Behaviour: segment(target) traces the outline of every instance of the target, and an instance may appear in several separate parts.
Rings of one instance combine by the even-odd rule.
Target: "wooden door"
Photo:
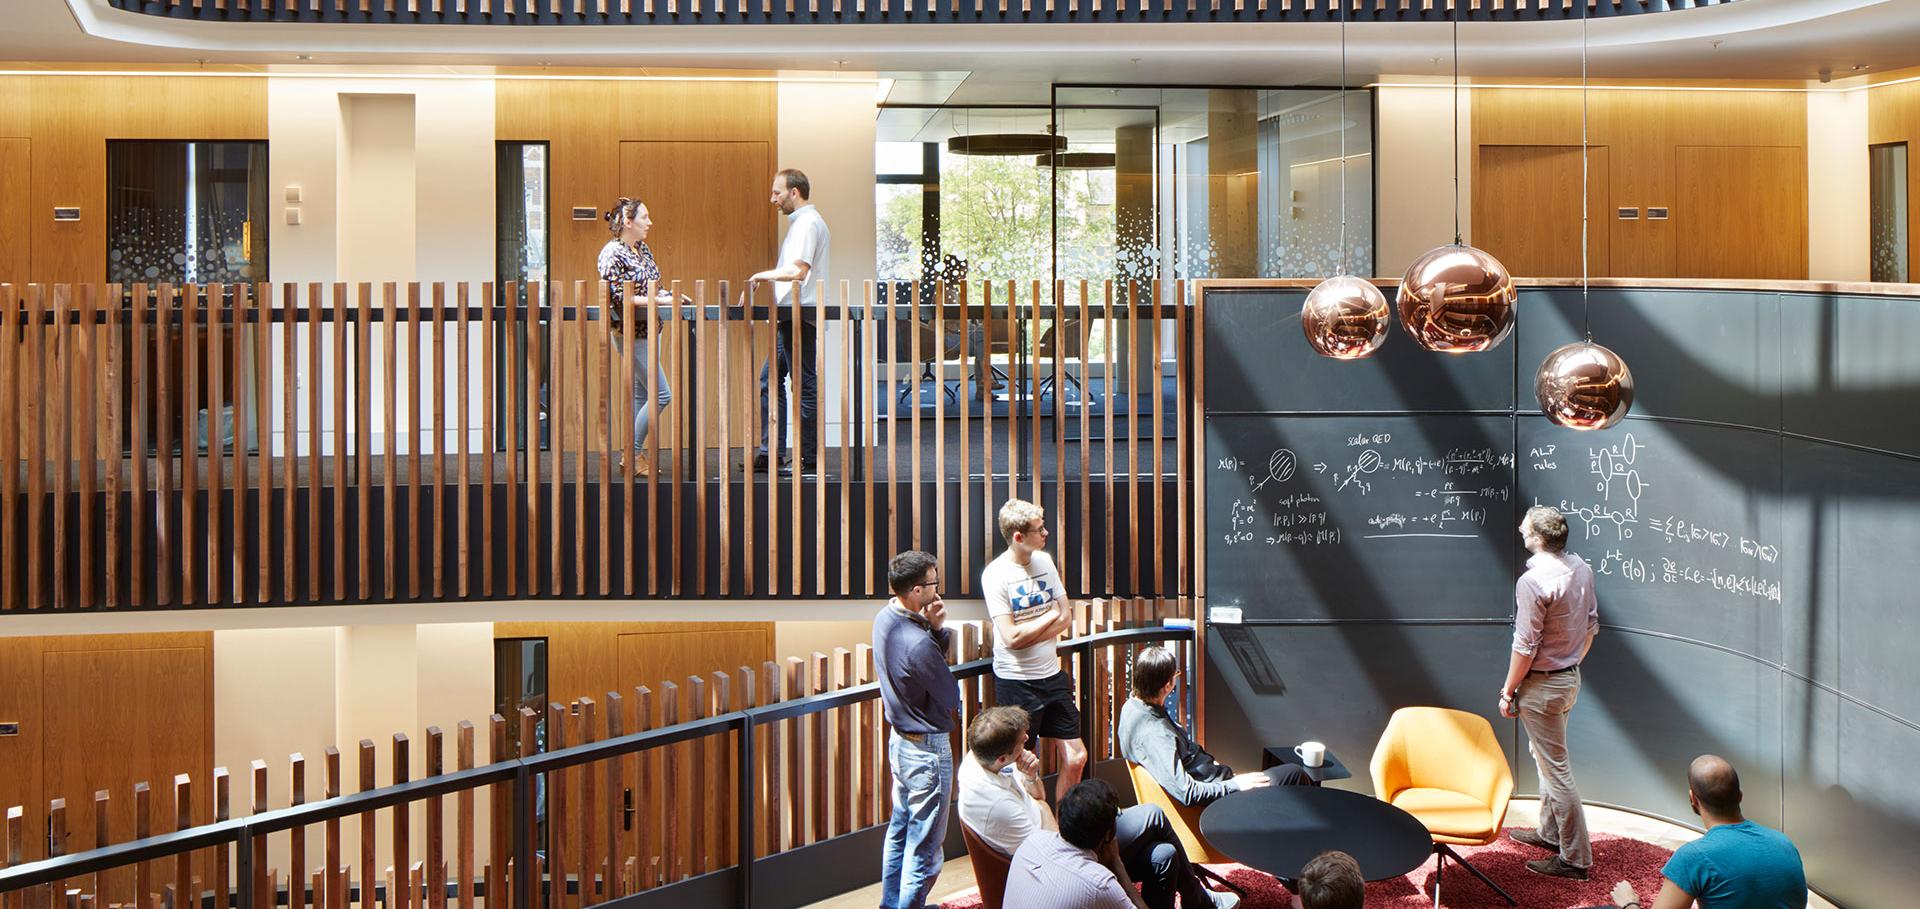
[[[768,190],[774,172],[771,147],[765,141],[626,141],[621,143],[621,194],[645,201],[654,223],[648,241],[665,281],[681,280],[683,293],[694,295],[694,281],[707,281],[707,301],[719,302],[719,281],[729,281],[730,293],[737,298],[751,274],[772,267],[777,253],[778,210],[768,203]],[[740,446],[746,428],[756,426],[758,362],[748,353],[748,333],[742,326],[728,330],[731,445]],[[701,351],[699,401],[708,426],[708,447],[717,445],[719,331],[708,331]],[[663,431],[677,433],[690,412],[677,406],[666,414]],[[762,330],[756,348],[770,349],[769,334]],[[761,302],[771,302],[771,295],[762,290]]]
[[[152,833],[175,830],[173,779],[178,773],[192,776],[193,820],[201,824],[212,819],[212,748],[211,635],[206,633],[30,637],[0,640],[0,721],[18,724],[17,733],[0,737],[0,807],[24,806],[30,860],[46,855],[48,803],[57,797],[67,801],[63,848],[70,853],[93,848],[95,834],[93,794],[104,789],[109,795],[109,831],[112,842],[132,840],[135,829],[133,784],[150,784]],[[101,902],[131,902],[134,892],[130,868],[104,875]],[[172,863],[156,863],[156,882],[172,879]],[[209,881],[212,869],[202,855],[194,872]],[[245,799],[244,785],[235,782],[235,798]]]
[[[1524,145],[1487,145],[1479,147],[1479,166],[1473,184],[1472,243],[1496,256],[1516,278],[1579,277],[1583,272],[1580,252],[1582,179],[1582,162],[1580,146]],[[1607,146],[1591,146],[1587,162],[1589,275],[1597,277],[1610,275],[1611,216]]]
[[[1675,148],[1675,197],[1673,207],[1678,278],[1803,279],[1807,278],[1806,220],[1806,161],[1804,148],[1780,146],[1679,146]]]

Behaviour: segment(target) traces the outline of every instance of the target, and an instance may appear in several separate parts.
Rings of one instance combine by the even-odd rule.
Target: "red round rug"
[[[1618,880],[1631,880],[1642,899],[1650,901],[1660,887],[1660,871],[1672,852],[1645,842],[1604,834],[1593,835],[1594,864],[1588,881],[1582,882],[1547,877],[1528,871],[1524,862],[1546,857],[1546,852],[1518,844],[1506,836],[1486,847],[1457,847],[1463,856],[1511,893],[1521,909],[1571,909],[1611,905],[1609,893]],[[1406,876],[1367,884],[1367,909],[1420,909],[1434,906],[1432,860]],[[1246,893],[1243,909],[1289,909],[1290,897],[1273,877],[1239,865],[1210,865]],[[1441,906],[1456,909],[1509,909],[1505,902],[1470,873],[1449,862],[1441,895]],[[976,891],[942,902],[942,909],[980,909],[981,901]]]

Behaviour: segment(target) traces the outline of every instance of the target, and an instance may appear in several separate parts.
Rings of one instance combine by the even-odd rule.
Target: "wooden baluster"
[[[404,870],[410,868],[411,830],[411,803],[404,803],[391,809],[390,824],[390,838],[393,860],[392,869],[402,869],[396,882],[400,889],[396,895],[390,894],[389,900],[394,909],[414,909],[415,893]],[[391,772],[390,781],[394,786],[410,780],[410,741],[404,733],[394,733],[390,761]]]
[[[660,829],[651,807],[656,800],[653,794],[659,774],[656,769],[658,762],[657,747],[637,754],[634,790],[634,817],[632,821],[634,836],[634,858],[638,864],[635,890],[644,890],[656,885],[660,840]],[[634,733],[641,733],[653,727],[653,694],[646,686],[635,686]]]
[[[96,605],[94,585],[94,524],[96,473],[99,469],[96,406],[107,390],[95,378],[96,368],[105,361],[95,342],[100,285],[86,283],[81,290],[77,323],[73,330],[75,355],[70,370],[77,405],[75,409],[75,461],[79,476],[79,580],[78,603],[85,608]]]
[[[852,734],[852,726],[858,718],[858,707],[848,706],[833,710],[834,742],[832,754],[833,780],[831,833],[836,836],[852,831],[853,813],[852,799],[854,754]],[[853,685],[854,671],[853,652],[846,648],[834,648],[831,664],[834,676],[833,690],[845,690]]]
[[[933,482],[934,508],[933,552],[938,560],[943,575],[947,572],[948,558],[946,519],[947,509],[945,457],[947,446],[945,408],[946,391],[945,314],[947,287],[945,280],[935,282],[932,326],[934,346],[931,356],[934,373],[933,395],[934,413],[932,427],[935,434]],[[961,347],[965,348],[965,321],[961,320]],[[963,368],[961,383],[964,394],[965,373]]]
[[[489,793],[489,862],[485,864],[485,904],[488,909],[505,909],[509,902],[505,891],[494,888],[506,886],[504,870],[508,865],[512,849],[510,837],[512,831],[511,784],[503,782],[490,785]],[[517,756],[517,752],[509,747],[508,720],[502,713],[496,713],[489,716],[489,764],[498,764]]]
[[[594,767],[588,764],[578,767],[580,803],[576,810],[579,842],[578,862],[579,886],[579,904],[583,906],[592,905],[595,901],[595,878],[598,867],[598,851],[596,841],[596,830],[599,813]],[[586,745],[596,741],[598,728],[597,704],[589,697],[581,697],[578,702],[579,707],[576,719],[577,744]],[[576,545],[585,546],[587,541],[581,540]]]
[[[564,768],[547,772],[548,825],[551,845],[547,858],[550,893],[548,905],[554,909],[565,909],[570,906],[567,869],[571,864],[573,846],[567,825],[572,810],[568,790],[570,774]],[[550,701],[546,716],[546,751],[550,753],[567,748],[568,706]],[[550,414],[550,426],[559,427],[560,414],[557,404]],[[559,573],[557,562],[553,565],[556,579]],[[557,441],[561,437],[556,434],[553,438]]]
[[[616,450],[611,433],[615,414],[619,409],[614,406],[620,399],[611,395],[613,381],[619,372],[610,359],[617,354],[610,332],[595,330],[592,345],[599,352],[590,359],[591,395],[594,399],[593,420],[586,430],[589,437],[596,438],[604,446],[599,459],[601,468],[597,481],[599,534],[599,594],[604,597],[612,592],[611,491],[614,481]],[[602,308],[602,319],[610,319],[611,301],[607,283],[603,281],[597,284],[599,294],[595,302]],[[595,437],[592,430],[599,428],[599,434]],[[581,540],[578,545],[584,546],[587,541]]]
[[[792,849],[807,843],[806,834],[807,803],[805,797],[805,718],[796,717],[786,721],[785,792],[790,801],[787,822],[787,848]],[[804,697],[808,690],[806,674],[808,664],[799,657],[788,657],[786,668],[786,697],[790,699]]]
[[[67,589],[69,573],[66,567],[68,509],[66,503],[72,470],[70,414],[72,409],[72,383],[67,374],[72,356],[68,312],[71,306],[71,285],[61,284],[53,286],[51,319],[44,384],[39,386],[45,399],[43,406],[43,430],[51,437],[46,444],[46,456],[55,474],[51,513],[52,561],[35,572],[46,572],[51,586],[51,603],[54,608],[64,608],[70,599]]]
[[[15,503],[20,499],[19,466],[25,458],[21,448],[25,423],[21,410],[27,390],[33,387],[21,380],[16,352],[23,348],[13,340],[25,334],[15,288],[11,283],[0,283],[0,465],[5,466],[0,471],[0,609],[13,610],[20,607],[16,590],[22,558],[19,551],[19,541],[25,534],[14,518]]]
[[[710,841],[711,802],[704,798],[693,802],[693,810],[689,812],[689,865],[693,875],[705,874],[712,869]],[[705,794],[709,792],[709,736],[702,735],[687,743],[690,783],[687,792]],[[707,718],[711,711],[711,702],[706,680],[699,676],[690,676],[684,690],[687,703],[685,721],[694,722]]]
[[[876,551],[877,519],[873,453],[877,441],[878,409],[877,395],[870,388],[865,396],[867,407],[861,423],[863,442],[860,453],[864,480],[866,537],[863,551],[865,558],[865,594],[873,595],[877,578],[883,573],[878,566],[883,555]],[[862,349],[859,353],[867,383],[872,383],[880,374],[877,365],[878,334],[884,329],[875,319],[875,281],[863,281],[862,314]],[[960,423],[965,425],[964,412]]]
[[[427,343],[431,349],[432,372],[429,440],[432,460],[432,592],[437,600],[444,596],[446,540],[446,482],[449,442],[446,418],[446,351],[445,282],[434,282],[432,286],[430,323]],[[438,866],[428,863],[428,876],[437,880],[436,893],[443,900],[445,879]]]
[[[363,810],[360,814],[360,861],[361,877],[360,881],[361,909],[379,909],[376,893],[375,859],[376,829],[376,812]],[[359,791],[366,792],[375,788],[375,745],[370,739],[362,739],[359,744],[358,765]]]
[[[857,790],[855,797],[854,829],[864,829],[875,824],[875,786],[884,784],[877,776],[875,736],[871,733],[878,721],[878,699],[869,699],[859,703],[855,709],[857,720],[854,724],[857,741],[858,768],[856,772]],[[854,673],[854,684],[863,686],[873,682],[871,645],[862,641],[854,648],[851,667]],[[945,392],[937,392],[943,397]]]
[[[603,765],[607,809],[603,811],[606,859],[603,866],[605,875],[604,896],[609,900],[628,895],[628,882],[622,873],[623,861],[631,854],[624,831],[624,811],[632,804],[633,792],[628,786],[629,756],[623,755],[604,760]],[[624,698],[617,692],[605,692],[605,738],[614,740],[624,735]]]
[[[737,765],[737,733],[729,731],[720,737],[715,762],[712,808],[707,815],[713,819],[715,847],[710,867],[724,868],[735,865],[736,815],[735,799],[737,774],[747,772]],[[716,716],[733,711],[733,679],[725,671],[715,671],[711,673],[713,706],[709,715]]]
[[[761,768],[756,768],[760,776],[759,794],[760,816],[765,819],[760,828],[759,855],[768,856],[781,852],[782,836],[783,792],[781,768],[782,755],[781,740],[783,722],[765,724],[762,732],[765,742]],[[759,674],[760,703],[768,707],[785,699],[784,678],[778,664],[772,661],[764,661]]]
[[[206,286],[207,304],[206,317],[207,351],[206,419],[207,523],[204,555],[206,570],[205,602],[211,605],[227,602],[227,595],[223,565],[223,530],[225,511],[225,441],[222,435],[222,416],[225,409],[225,353],[227,284],[211,284]]]
[[[48,860],[66,855],[70,832],[66,817],[66,802],[63,797],[50,800],[46,817],[46,851]],[[67,892],[66,882],[62,880],[55,880],[48,888],[54,901],[58,902]]]
[[[407,597],[418,599],[422,592],[422,576],[428,571],[420,548],[428,538],[421,525],[425,499],[422,452],[425,431],[423,413],[425,402],[423,394],[424,376],[423,336],[426,330],[420,283],[408,282],[404,333],[406,340],[406,417],[407,489],[405,494],[407,517],[407,536],[400,555],[406,565]],[[401,864],[402,886],[408,886],[410,867]],[[419,895],[410,889],[411,901]]]
[[[416,897],[422,909],[444,909],[446,888],[444,836],[444,796],[435,796],[422,800],[425,816],[425,854],[423,870],[426,874],[427,890],[415,889]],[[444,734],[438,726],[431,725],[426,728],[425,777],[438,777],[444,772]],[[434,425],[438,428],[440,424],[437,420]]]
[[[523,706],[517,710],[518,756],[524,759],[538,753],[536,738],[540,714],[531,707]],[[540,889],[543,885],[542,868],[537,862],[525,868],[519,868],[509,859],[506,863],[509,894],[515,891],[519,874],[531,875],[535,898],[544,906],[544,897],[540,896]],[[511,845],[508,851],[502,854],[511,855]]]
[[[829,823],[830,819],[829,796],[828,750],[829,734],[828,728],[829,712],[820,711],[812,714],[808,719],[812,766],[810,785],[813,837],[812,842],[822,842],[830,837]],[[827,654],[816,651],[811,656],[812,694],[819,695],[827,693],[831,685],[831,663]]]
[[[298,389],[301,385],[298,370],[299,309],[296,284],[283,285],[281,318],[282,388],[281,416],[282,446],[282,562],[281,601],[295,603],[295,554],[302,548],[296,538],[297,458],[300,450],[298,427]],[[318,527],[318,459],[321,422],[318,404],[318,343],[319,319],[310,321],[307,333],[310,356],[304,384],[309,394],[307,453],[312,494],[308,505],[310,534],[305,544],[311,599],[319,600],[317,587],[320,570],[320,552]],[[272,445],[263,431],[259,449],[261,473],[264,479],[272,465]],[[263,495],[260,505],[261,525],[266,527],[271,511],[271,497]],[[258,330],[264,338],[271,322],[269,310],[263,306]],[[270,579],[263,553],[261,598],[264,603]],[[308,284],[308,306],[317,307],[319,284]],[[261,385],[255,392],[265,402],[265,384],[269,378],[262,369]]]
[[[493,417],[496,375],[494,365],[492,319],[492,282],[483,282],[481,291],[482,319],[480,330],[481,364],[481,410],[479,439],[483,484],[480,492],[482,591],[487,596],[494,595],[493,483],[494,479],[493,455],[495,444]],[[461,481],[462,489],[460,524],[463,535],[471,524],[467,513],[473,493],[469,478],[470,407],[466,397],[469,387],[467,373],[471,330],[467,318],[467,284],[460,284],[461,329],[459,342],[460,434]],[[467,596],[468,570],[463,563],[461,597]],[[464,535],[460,549],[464,560],[469,551]]]
[[[336,817],[323,822],[323,845],[324,866],[322,872],[332,878],[328,891],[328,901],[323,904],[315,903],[323,909],[346,909],[349,898],[347,882],[348,875],[341,861],[341,823]],[[342,794],[341,757],[338,747],[328,746],[323,753],[324,785],[323,798],[336,799]]]
[[[175,908],[181,909],[190,901],[197,904],[193,882],[193,854],[191,850],[182,850],[175,855]],[[185,831],[194,826],[191,780],[189,774],[178,774],[174,778],[175,831]]]
[[[587,575],[587,552],[591,545],[591,538],[587,535],[586,510],[591,473],[588,468],[588,444],[592,391],[590,374],[593,357],[589,355],[590,340],[586,331],[588,296],[585,281],[576,281],[573,287],[573,336],[575,341],[573,350],[578,370],[572,388],[579,428],[576,437],[575,472],[572,495],[574,522],[572,547],[574,555],[574,593],[584,596],[588,592]],[[587,869],[582,868],[582,898]],[[556,478],[562,473],[556,469]]]
[[[456,807],[457,909],[473,909],[476,854],[475,827],[475,792],[471,786],[461,790],[455,797]],[[475,727],[471,721],[462,720],[456,726],[456,766],[458,770],[470,770],[475,766]],[[444,892],[441,890],[440,907],[444,909],[445,903]]]
[[[274,907],[275,882],[272,871],[267,866],[268,837],[263,835],[251,838],[252,880],[238,881],[237,887],[252,888],[255,906]],[[268,767],[264,760],[254,758],[249,765],[250,787],[250,811],[255,817],[269,812]],[[225,845],[218,848],[221,859],[216,864],[217,888],[224,888]],[[216,784],[223,783],[225,775],[224,769],[217,769]],[[217,811],[224,814],[225,800],[223,791]],[[304,849],[301,856],[296,862],[304,862]],[[225,907],[224,900],[217,905]]]
[[[660,777],[661,871],[663,882],[670,883],[680,880],[682,871],[680,825],[683,820],[677,806],[680,783],[685,777],[683,769],[683,743],[666,747]],[[660,726],[665,727],[676,725],[680,722],[680,692],[674,682],[662,681],[660,694],[661,710]]]
[[[135,823],[133,835],[135,840],[146,839],[152,835],[152,810],[151,787],[147,781],[136,782],[133,788]],[[135,902],[144,903],[155,890],[154,868],[151,860],[143,860],[134,864],[135,884]]]
[[[104,789],[95,791],[93,798],[94,810],[94,835],[92,849],[103,849],[112,843],[110,832],[110,792]],[[91,877],[90,886],[91,892],[103,902],[107,899],[107,892],[104,872],[95,872]]]

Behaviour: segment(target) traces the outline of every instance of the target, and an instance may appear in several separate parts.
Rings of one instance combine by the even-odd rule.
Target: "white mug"
[[[1297,746],[1293,749],[1297,757],[1299,757],[1306,768],[1320,768],[1324,762],[1326,748],[1323,743],[1311,741]]]

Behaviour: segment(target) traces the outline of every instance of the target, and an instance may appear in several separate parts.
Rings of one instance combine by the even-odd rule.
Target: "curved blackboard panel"
[[[1500,626],[1349,623],[1337,625],[1210,626],[1208,633],[1206,741],[1210,750],[1236,768],[1258,768],[1262,748],[1314,740],[1326,743],[1355,776],[1334,785],[1371,793],[1368,763],[1393,710],[1403,706],[1443,704],[1479,713],[1492,723],[1507,754],[1525,759],[1524,744],[1519,744],[1516,721],[1497,717],[1494,692],[1510,640],[1510,631]]]
[[[1785,809],[1788,830],[1801,851],[1809,879],[1839,905],[1853,907],[1905,906],[1920,889],[1920,863],[1891,859],[1894,852],[1920,840],[1920,788],[1912,785],[1912,755],[1920,754],[1920,731],[1789,675],[1784,685]]]
[[[1208,412],[1364,412],[1506,410],[1514,406],[1512,375],[1515,345],[1510,342],[1489,353],[1457,356],[1437,355],[1420,349],[1396,326],[1375,356],[1360,361],[1337,361],[1318,356],[1306,342],[1299,323],[1305,290],[1263,291],[1209,291],[1204,304],[1206,335],[1205,365]]]
[[[1560,428],[1537,416],[1518,420],[1518,484],[1522,503],[1558,506],[1569,520],[1569,547],[1593,565],[1603,622],[1707,641],[1776,663],[1779,659],[1782,604],[1802,594],[1783,584],[1785,564],[1805,547],[1787,543],[1778,491],[1781,468],[1780,440],[1777,434],[1714,426],[1631,419],[1608,431],[1580,432]]]
[[[1675,291],[1610,288],[1591,291],[1592,338],[1620,354],[1634,374],[1637,389],[1632,411],[1638,416],[1663,416],[1778,429],[1781,348],[1779,294],[1735,291]],[[1539,411],[1532,389],[1533,372],[1553,348],[1581,339],[1585,308],[1578,288],[1532,289],[1524,293],[1516,334],[1519,362],[1520,410]]]
[[[1209,418],[1206,433],[1209,606],[1239,606],[1247,619],[1380,619],[1500,617],[1510,615],[1516,542],[1511,418],[1466,416],[1289,417],[1234,415]]]
[[[1582,688],[1570,719],[1567,741],[1582,799],[1630,806],[1679,820],[1691,820],[1685,777],[1690,760],[1703,753],[1720,754],[1734,763],[1740,774],[1746,815],[1769,826],[1780,827],[1780,684],[1778,671],[1768,664],[1693,643],[1604,628],[1582,666]],[[1537,774],[1526,756],[1523,733],[1516,792],[1538,792]]]
[[[1827,681],[1850,695],[1910,721],[1920,722],[1920,655],[1916,655],[1916,632],[1920,632],[1920,539],[1920,461],[1791,439],[1785,445],[1789,495],[1804,499],[1820,524],[1807,530],[1832,540],[1832,561],[1807,567],[1808,573],[1819,572],[1821,582],[1806,609],[1811,646],[1836,657],[1832,665],[1810,675]]]
[[[1782,295],[1785,357],[1781,410],[1786,431],[1920,457],[1920,335],[1920,299],[1891,297]]]

